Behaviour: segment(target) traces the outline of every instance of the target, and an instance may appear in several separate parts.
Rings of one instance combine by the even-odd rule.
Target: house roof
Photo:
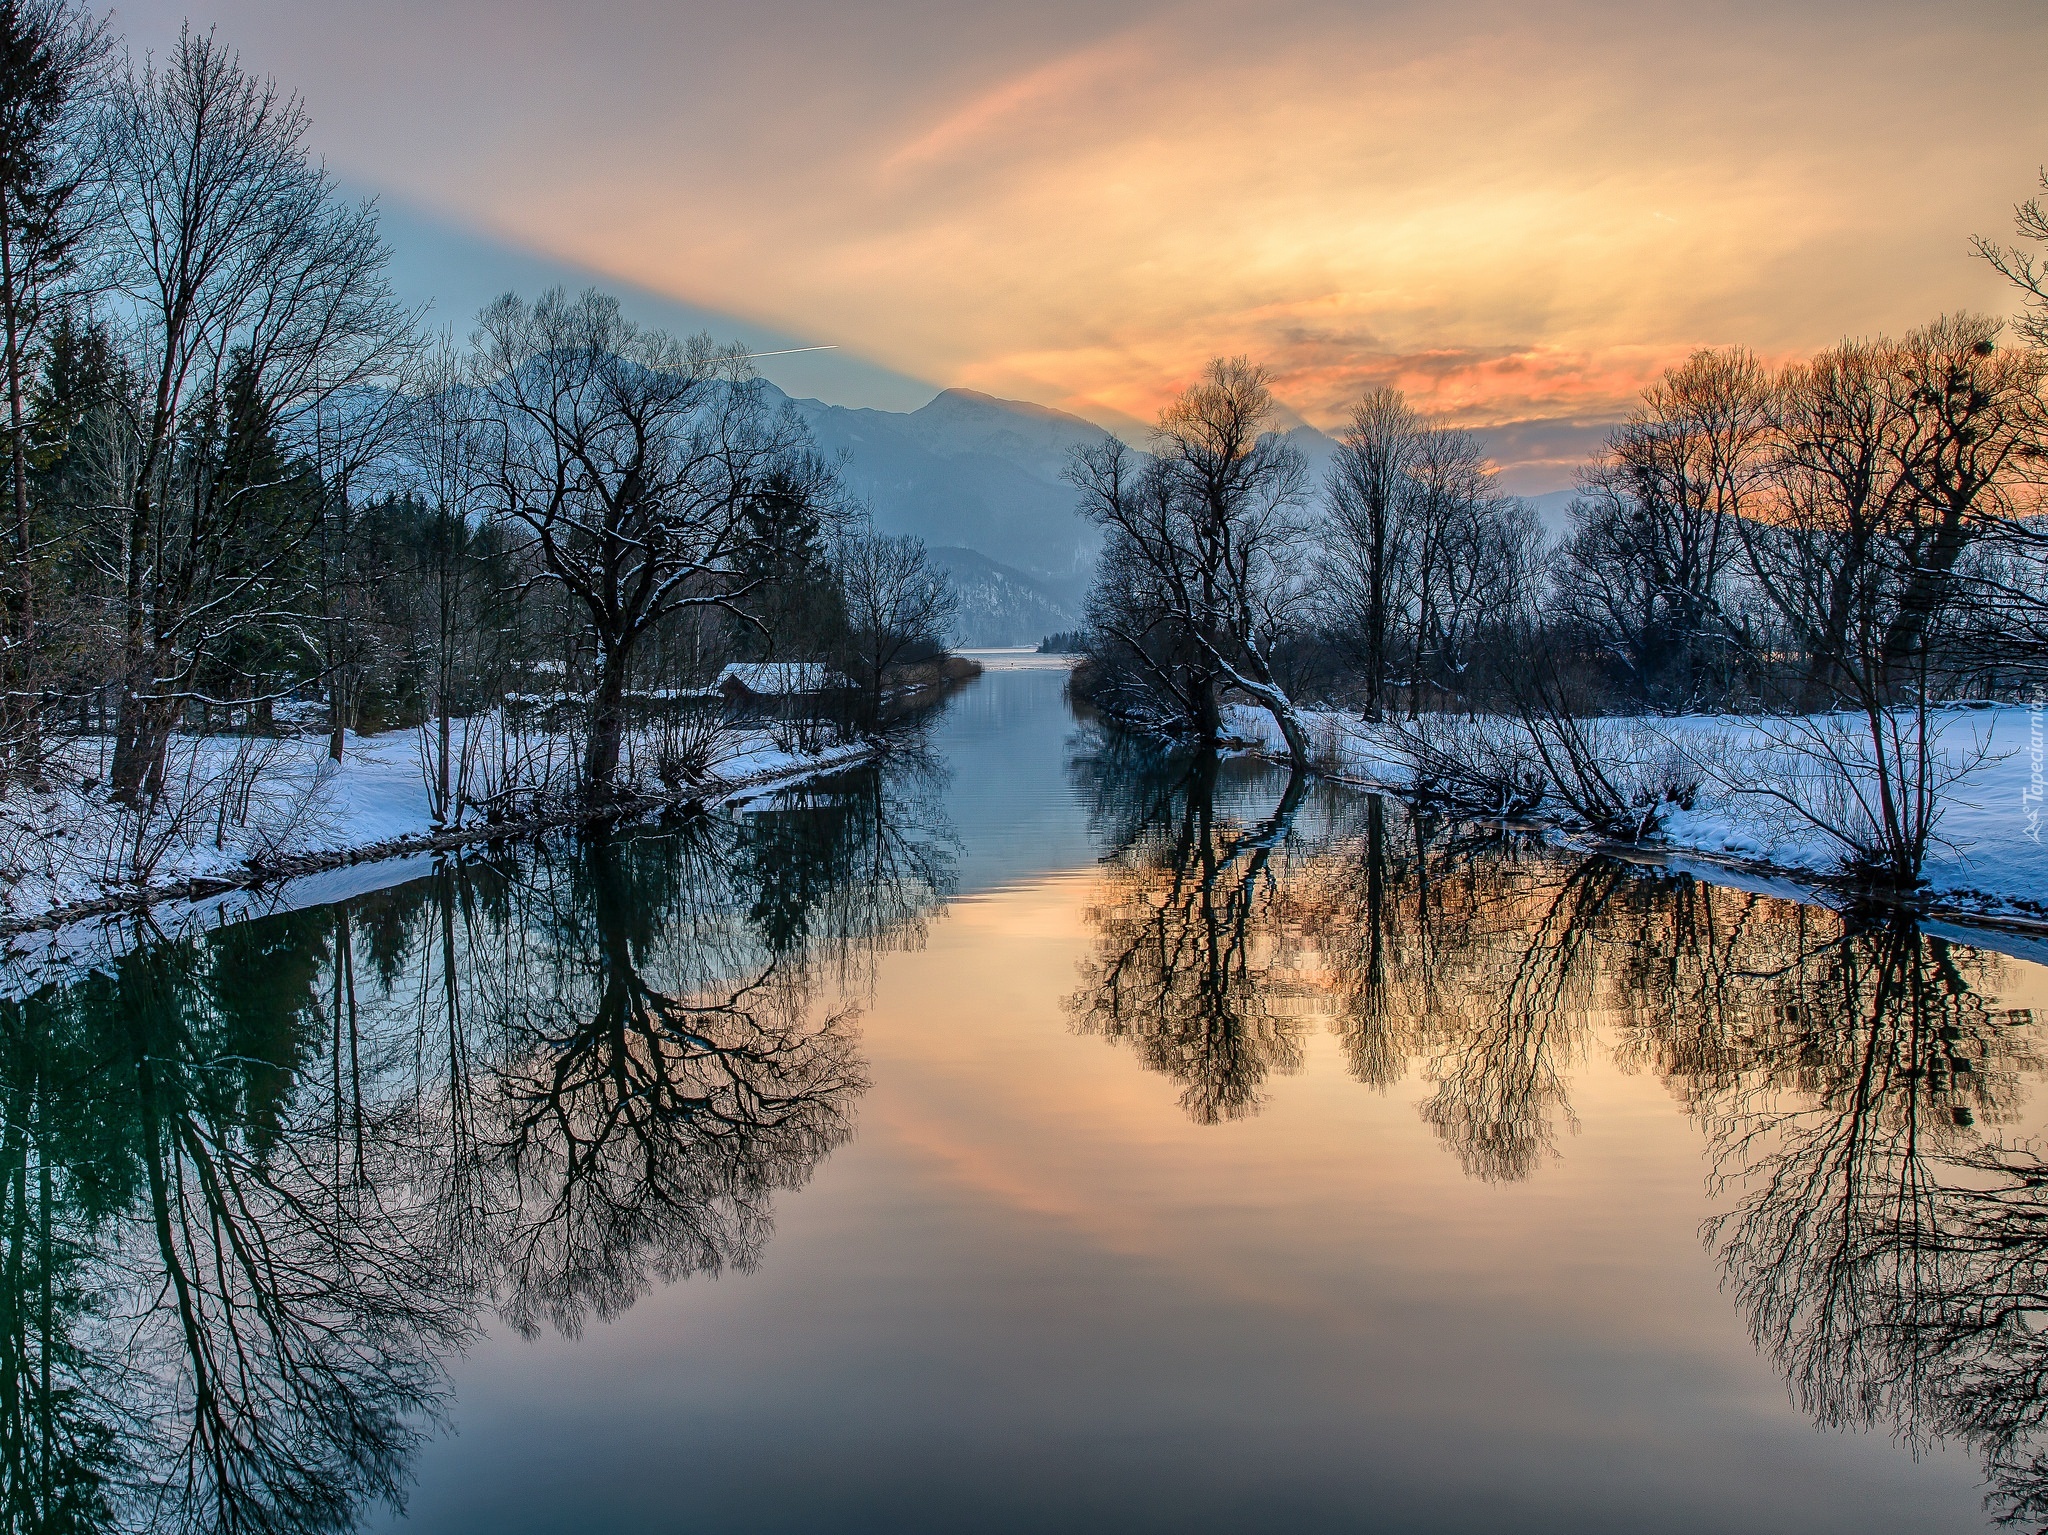
[[[843,681],[826,663],[814,661],[798,662],[729,663],[718,676],[716,687],[721,691],[738,690],[761,696],[773,696],[815,693],[843,685]]]

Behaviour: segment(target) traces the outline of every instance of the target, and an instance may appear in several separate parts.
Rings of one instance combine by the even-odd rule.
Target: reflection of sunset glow
[[[744,13],[606,5],[591,28],[544,4],[522,29],[463,27],[461,3],[420,18],[388,6],[397,47],[353,18],[224,14],[263,66],[307,82],[324,148],[347,174],[550,255],[858,352],[929,381],[1141,420],[1214,354],[1244,352],[1271,364],[1290,406],[1328,427],[1362,387],[1395,382],[1431,411],[1475,423],[1611,419],[1645,378],[1696,346],[1740,342],[1778,358],[2005,297],[1966,251],[1972,232],[1998,233],[2048,145],[2048,106],[2000,77],[2039,58],[2048,18],[2025,7],[1598,8],[1370,7],[1165,0],[1106,19],[1090,8],[934,15],[893,4],[842,11],[799,0],[771,0]],[[1930,79],[1973,80],[1969,132],[1899,132],[1899,110]]]

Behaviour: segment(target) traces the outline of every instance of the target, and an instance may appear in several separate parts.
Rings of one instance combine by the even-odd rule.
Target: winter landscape
[[[1559,7],[1154,3],[1130,6],[292,5],[0,1],[0,1530],[8,1531],[1351,1530],[2048,1530],[2048,116],[2030,85],[2048,26],[2024,6]],[[1988,74],[1978,105],[1902,134],[1896,103]]]

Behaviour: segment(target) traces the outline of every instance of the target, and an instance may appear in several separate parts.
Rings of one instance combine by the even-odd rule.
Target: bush
[[[1413,796],[1423,803],[1465,813],[1507,817],[1531,814],[1545,801],[1549,786],[1542,764],[1518,722],[1500,717],[1469,718],[1426,714],[1413,721],[1372,727],[1374,740],[1407,768]]]

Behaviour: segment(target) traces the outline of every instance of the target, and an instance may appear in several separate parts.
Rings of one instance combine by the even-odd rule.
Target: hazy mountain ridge
[[[1005,646],[1033,644],[1050,634],[1079,628],[1087,578],[1079,575],[1061,583],[1045,580],[1004,565],[970,548],[941,546],[930,549],[932,560],[948,573],[960,603],[953,628],[953,643],[963,646]]]
[[[1061,484],[1073,448],[1098,442],[1108,435],[1103,429],[1083,419],[1055,409],[963,389],[949,389],[904,418],[906,429],[930,450],[941,455],[983,454],[1001,458],[1050,483]]]
[[[1076,513],[1076,493],[1063,476],[1073,450],[1107,438],[1106,430],[1065,411],[951,388],[910,413],[836,406],[811,399],[789,399],[827,454],[842,456],[849,488],[871,507],[876,525],[885,532],[915,534],[951,574],[962,599],[955,638],[961,644],[1022,644],[1077,625],[1101,540],[1099,530]],[[1311,493],[1318,494],[1340,445],[1332,437],[1295,417],[1284,436],[1305,458]],[[1570,491],[1529,497],[1553,542],[1562,535]]]
[[[1070,580],[1090,571],[1101,539],[1097,530],[1076,513],[1076,494],[1061,476],[1072,449],[1107,437],[1101,428],[1066,413],[962,390],[947,390],[916,411],[906,413],[834,406],[803,398],[790,401],[827,454],[845,454],[845,478],[855,494],[870,503],[877,527],[886,532],[915,534],[933,548],[969,549],[1027,579]]]

